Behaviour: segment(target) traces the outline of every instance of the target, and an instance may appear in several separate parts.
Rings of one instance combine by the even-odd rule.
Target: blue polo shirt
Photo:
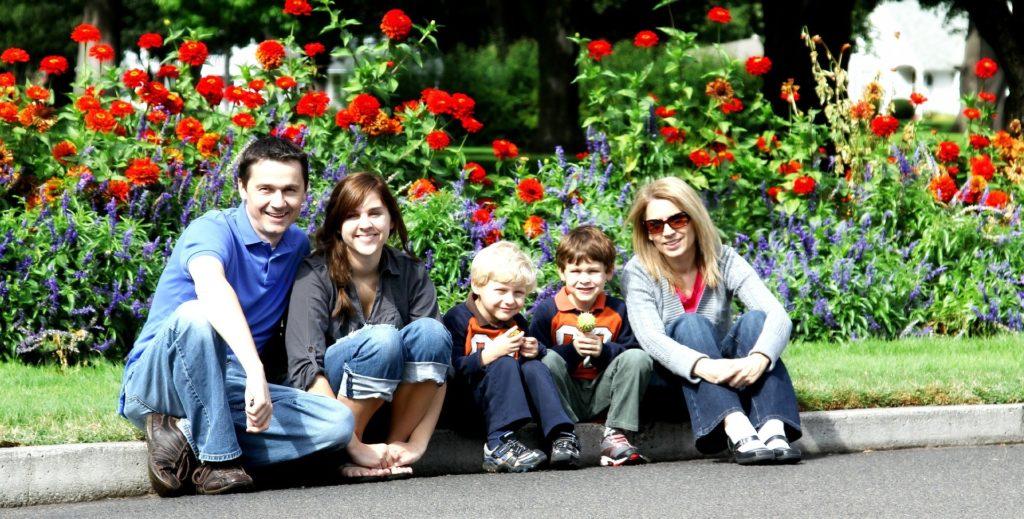
[[[261,350],[278,325],[288,302],[287,298],[300,262],[309,252],[309,241],[305,233],[293,223],[274,249],[254,232],[243,203],[239,207],[222,210],[212,210],[192,222],[180,236],[161,276],[150,309],[147,321],[128,356],[126,368],[136,361],[144,349],[150,345],[163,329],[165,320],[184,302],[197,299],[194,282],[188,270],[189,261],[199,256],[213,256],[220,260],[224,268],[226,279],[236,293],[252,334],[257,350]]]

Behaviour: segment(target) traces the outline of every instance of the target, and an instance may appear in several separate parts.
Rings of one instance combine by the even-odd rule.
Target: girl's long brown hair
[[[388,212],[391,220],[391,235],[397,234],[403,250],[416,260],[409,248],[408,233],[397,201],[382,178],[374,174],[362,172],[348,175],[335,186],[328,201],[324,222],[315,233],[315,252],[324,255],[330,277],[338,289],[337,303],[332,313],[333,317],[352,317],[353,305],[345,290],[351,280],[351,267],[348,256],[348,247],[341,238],[340,234],[342,225],[348,215],[356,211],[371,193],[377,193]]]

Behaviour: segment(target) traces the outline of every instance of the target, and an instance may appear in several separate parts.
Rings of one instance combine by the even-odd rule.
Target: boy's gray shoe
[[[537,467],[546,461],[547,457],[543,452],[535,449],[529,449],[516,438],[513,433],[508,433],[501,438],[501,444],[491,451],[485,442],[484,449],[483,469],[488,472],[527,472]]]
[[[560,469],[575,469],[580,467],[580,445],[577,437],[573,434],[564,434],[555,439],[552,443],[550,464],[551,468]]]

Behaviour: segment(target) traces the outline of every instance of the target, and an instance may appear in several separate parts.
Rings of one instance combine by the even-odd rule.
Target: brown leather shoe
[[[148,455],[148,472],[152,487],[160,497],[171,497],[183,494],[186,490],[193,471],[198,463],[185,437],[177,426],[178,418],[156,413],[152,413],[146,416],[146,435]]]
[[[212,495],[252,491],[254,486],[252,479],[240,465],[230,462],[223,463],[201,463],[192,476],[192,480],[196,487],[197,493],[204,495]]]

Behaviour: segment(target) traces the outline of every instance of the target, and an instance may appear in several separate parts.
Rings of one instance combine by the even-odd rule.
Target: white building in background
[[[959,16],[947,22],[945,9],[925,10],[914,0],[900,2],[882,3],[869,16],[870,43],[859,40],[849,62],[849,85],[851,97],[858,98],[866,85],[877,77],[890,98],[908,98],[914,91],[922,94],[929,100],[918,109],[920,115],[924,113],[958,114],[960,108],[960,77],[966,42],[968,22],[966,16]]]

